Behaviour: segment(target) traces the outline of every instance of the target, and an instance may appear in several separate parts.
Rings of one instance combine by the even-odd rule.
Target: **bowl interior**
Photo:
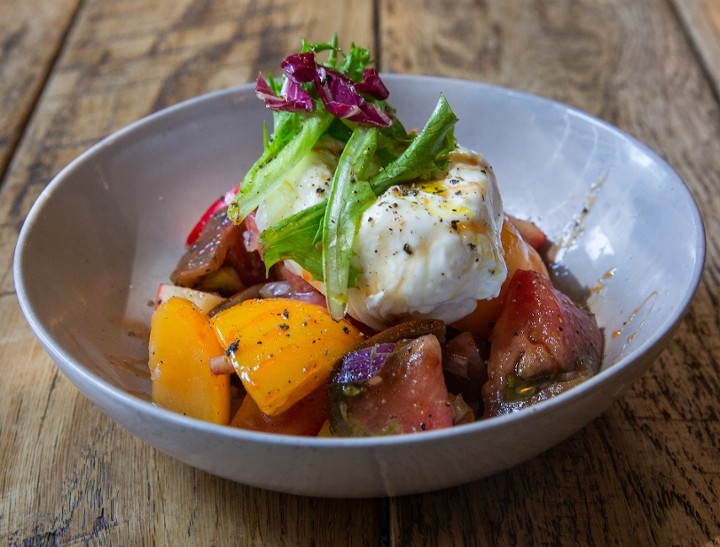
[[[147,330],[158,283],[165,282],[181,254],[186,233],[209,203],[236,183],[261,151],[262,122],[270,118],[248,85],[200,97],[141,120],[101,142],[64,169],[41,195],[26,221],[18,245],[15,267],[17,295],[32,327],[63,370],[84,375],[91,380],[83,388],[86,392],[99,384],[109,393],[149,400],[150,383],[147,371]],[[686,186],[665,162],[633,138],[586,114],[541,98],[482,84],[446,79],[386,75],[392,101],[406,127],[421,127],[443,92],[460,119],[455,132],[459,142],[482,153],[495,168],[507,212],[535,221],[554,240],[557,282],[570,293],[586,299],[605,334],[604,372],[589,382],[602,383],[617,368],[632,368],[638,355],[657,350],[679,320],[697,286],[704,257],[704,233],[698,210]]]

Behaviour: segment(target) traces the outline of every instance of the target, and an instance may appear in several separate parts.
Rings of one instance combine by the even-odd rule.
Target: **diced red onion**
[[[452,412],[452,417],[453,425],[465,424],[466,423],[471,423],[475,421],[475,413],[474,411],[463,398],[462,394],[455,395],[450,395],[450,408]]]
[[[330,379],[330,383],[338,385],[358,383],[368,381],[377,376],[380,371],[389,357],[395,349],[395,344],[391,343],[386,343],[377,345],[351,352],[344,357],[338,369],[333,374]]]
[[[482,365],[482,358],[476,341],[471,333],[466,331],[460,334],[448,342],[445,346],[443,353],[443,369],[462,378],[468,378],[470,374],[470,369],[476,369]]]
[[[326,304],[325,296],[308,284],[309,291],[300,290],[291,283],[284,281],[266,283],[261,289],[259,293],[259,297],[264,298],[282,297],[313,304],[325,306]]]
[[[287,297],[291,292],[291,287],[289,283],[285,281],[277,281],[275,282],[269,282],[264,284],[259,291],[259,296],[262,298]]]
[[[225,355],[220,355],[209,359],[209,364],[211,372],[215,375],[224,375],[231,374],[235,372],[234,368],[229,358]]]

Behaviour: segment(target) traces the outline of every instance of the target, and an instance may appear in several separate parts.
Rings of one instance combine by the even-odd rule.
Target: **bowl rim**
[[[309,437],[252,431],[214,424],[166,410],[113,385],[88,369],[63,348],[55,344],[51,334],[36,314],[24,276],[27,241],[46,203],[63,183],[81,165],[103,149],[107,148],[147,126],[161,122],[179,112],[233,96],[254,93],[254,83],[247,83],[213,91],[188,99],[140,118],[107,136],[83,152],[59,171],[37,197],[23,222],[15,249],[13,264],[15,289],[20,307],[29,325],[45,350],[82,393],[92,399],[78,384],[92,385],[97,392],[95,397],[106,398],[163,422],[195,431],[218,435],[224,440],[285,446],[345,450],[431,443],[444,439],[471,436],[484,431],[490,432],[508,427],[518,421],[525,421],[531,416],[542,416],[601,387],[608,379],[627,373],[632,364],[655,356],[655,349],[674,334],[699,286],[705,262],[706,240],[704,223],[696,201],[687,184],[667,162],[649,147],[625,131],[597,117],[572,106],[533,93],[479,81],[413,74],[381,73],[386,82],[405,81],[420,84],[429,82],[475,87],[479,92],[499,94],[561,110],[628,142],[642,151],[677,178],[678,185],[690,205],[696,235],[694,245],[696,259],[689,283],[674,313],[665,320],[666,327],[655,332],[629,355],[625,355],[581,384],[557,396],[514,413],[439,430],[387,436],[342,438],[338,437]]]

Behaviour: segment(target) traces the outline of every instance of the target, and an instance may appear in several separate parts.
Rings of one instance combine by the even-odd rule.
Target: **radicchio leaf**
[[[285,86],[285,96],[287,101],[299,110],[303,109],[309,112],[313,110],[313,105],[312,98],[302,86],[288,79]]]
[[[309,112],[313,110],[312,98],[301,86],[289,79],[284,87],[285,96],[280,96],[276,95],[263,77],[260,74],[256,82],[255,92],[257,97],[264,101],[268,108],[275,111],[286,111],[290,112],[305,111]]]
[[[383,100],[387,99],[389,95],[389,91],[382,81],[376,69],[369,67],[363,70],[362,78],[361,81],[355,84],[355,88],[358,92],[363,93],[379,100]]]
[[[385,112],[376,106],[362,98],[357,92],[355,83],[338,71],[322,66],[318,67],[315,85],[326,109],[335,117],[347,119],[351,121],[382,127],[389,127],[392,123],[392,118]]]
[[[304,83],[313,82],[316,76],[317,68],[317,64],[315,60],[314,53],[310,52],[293,54],[287,57],[281,62],[281,66],[288,79],[297,83]]]
[[[338,118],[380,127],[391,127],[393,118],[381,108],[363,98],[360,93],[383,102],[390,95],[375,68],[364,68],[360,82],[355,82],[345,74],[335,69],[316,63],[314,52],[310,51],[291,55],[284,59],[281,63],[286,79],[282,95],[275,94],[269,85],[260,76],[256,84],[256,95],[265,102],[266,106],[272,110],[294,112],[304,110],[309,112],[313,110],[312,98],[302,84],[313,83],[318,94],[328,112]]]

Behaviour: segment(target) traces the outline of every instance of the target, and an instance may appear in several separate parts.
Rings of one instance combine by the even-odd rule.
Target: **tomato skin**
[[[197,240],[203,229],[213,215],[229,205],[239,190],[239,184],[238,184],[211,204],[201,216],[188,235],[186,239],[186,246],[192,246]]]
[[[486,417],[509,413],[554,396],[574,386],[598,372],[602,361],[603,337],[594,317],[552,286],[550,280],[533,271],[519,269],[512,277],[507,298],[491,338],[490,355],[487,368],[488,380],[483,387],[484,408]]]
[[[324,385],[311,393],[281,414],[274,416],[270,416],[262,412],[251,396],[246,396],[231,422],[230,426],[256,431],[280,434],[311,436],[317,436],[328,417],[328,398],[327,389]]]
[[[545,247],[549,240],[546,234],[538,227],[533,222],[515,217],[507,214],[507,217],[519,232],[525,242],[538,251]]]
[[[544,276],[549,277],[547,268],[537,250],[525,240],[511,218],[506,216],[503,225],[501,236],[508,273],[506,278],[501,287],[499,295],[495,298],[477,301],[476,309],[467,316],[455,322],[452,326],[461,331],[468,331],[485,339],[489,338],[500,313],[508,291],[510,280],[515,272],[519,270],[532,270]]]
[[[224,425],[228,423],[230,416],[230,392],[229,377],[212,375],[209,364],[211,358],[222,355],[222,350],[205,314],[190,301],[174,296],[160,304],[153,314],[148,346],[149,352],[149,365],[152,383],[152,398],[154,403],[175,412],[203,420]]]
[[[363,436],[408,433],[444,428],[452,426],[452,413],[449,402],[449,395],[443,378],[441,348],[438,339],[433,335],[425,335],[412,341],[398,344],[376,376],[361,384],[334,384],[331,376],[329,387],[330,401],[330,431],[337,436]]]
[[[226,349],[229,357],[248,394],[265,414],[275,416],[281,414],[326,382],[336,361],[363,340],[362,333],[346,320],[334,321],[325,307],[285,298],[248,299],[213,316],[211,322],[222,348]]]

